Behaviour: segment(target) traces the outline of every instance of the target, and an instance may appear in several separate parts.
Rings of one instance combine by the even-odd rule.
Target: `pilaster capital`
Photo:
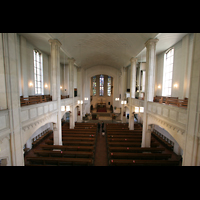
[[[73,57],[72,58],[68,58],[68,62],[74,64],[75,60]]]
[[[132,65],[135,61],[135,64],[137,62],[137,58],[132,57],[130,60],[130,61]]]
[[[147,47],[151,45],[155,45],[159,40],[160,39],[150,39],[146,41],[145,46]]]
[[[48,41],[52,46],[52,44],[56,45],[60,47],[62,45],[60,41],[57,39],[49,39]]]

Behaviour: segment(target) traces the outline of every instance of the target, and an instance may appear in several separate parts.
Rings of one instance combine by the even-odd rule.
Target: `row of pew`
[[[41,103],[52,101],[52,97],[49,93],[49,95],[30,95],[27,97],[20,96],[20,102],[21,106],[25,106],[30,105]],[[69,95],[61,95],[61,99],[64,99],[69,98]]]
[[[171,105],[179,107],[187,108],[188,102],[188,98],[180,99],[177,97],[171,97],[159,96],[155,96],[153,101],[155,102],[159,102],[161,104]]]
[[[172,153],[165,153],[165,148],[161,147],[159,142],[153,137],[151,139],[151,147],[141,147],[142,137],[142,127],[138,124],[134,124],[134,130],[129,130],[128,124],[106,124],[106,136],[107,140],[108,158],[108,162],[110,166],[178,166],[180,161],[172,159]]]
[[[97,124],[93,123],[76,123],[74,129],[69,129],[69,123],[65,123],[62,127],[62,145],[53,145],[53,133],[46,139],[45,144],[40,144],[39,147],[41,148],[34,149],[35,156],[31,156],[26,158],[27,161],[26,166],[52,166],[50,165],[57,166],[80,166],[84,165],[89,166],[93,165],[94,161],[95,149],[96,144]]]

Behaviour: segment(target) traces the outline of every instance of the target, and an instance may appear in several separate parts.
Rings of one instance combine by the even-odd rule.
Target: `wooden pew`
[[[93,163],[93,159],[89,158],[69,158],[55,157],[51,158],[53,157],[28,157],[26,158],[29,163],[30,161],[30,164],[34,164],[49,165],[49,164],[52,165],[64,166],[67,165],[92,165]]]
[[[110,165],[113,166],[177,166],[179,165],[179,161],[169,160],[140,160],[124,159],[110,159],[109,162]]]
[[[166,150],[164,149],[166,148],[156,147],[157,148],[153,147],[108,147],[108,151],[111,152],[130,152],[134,153],[135,151],[135,153],[146,152],[154,152],[161,153]]]
[[[77,137],[79,136],[75,137],[68,137],[66,136],[61,138],[63,139],[61,140],[66,141],[95,141],[95,138],[93,137]],[[53,136],[50,136],[49,139],[52,140],[53,140]]]
[[[61,145],[40,145],[41,148],[45,150],[51,150],[56,149],[66,151],[94,151],[94,146],[77,146]]]
[[[80,146],[86,146],[84,145],[90,146],[94,146],[95,145],[95,141],[88,141],[90,142],[86,141],[66,141],[64,140],[62,141],[63,145]],[[46,140],[45,143],[51,145],[53,145],[53,140]]]
[[[145,160],[151,160],[162,159],[166,159],[164,160],[171,158],[172,154],[168,154],[152,153],[132,153],[128,152],[130,153],[120,152],[110,152],[109,155],[110,159],[116,158],[121,159],[133,159],[142,160],[140,159]]]
[[[90,151],[60,151],[44,150],[34,150],[34,153],[39,156],[46,157],[76,157],[74,158],[79,157],[93,158],[94,156],[94,152]]]
[[[109,147],[114,147],[112,146],[121,147],[141,147],[141,142],[109,142],[107,143]],[[152,147],[156,147],[160,145],[157,143],[153,143],[152,141],[151,146]]]

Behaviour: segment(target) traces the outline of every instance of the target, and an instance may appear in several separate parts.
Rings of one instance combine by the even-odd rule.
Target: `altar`
[[[106,105],[106,103],[97,103],[97,112],[107,112]]]

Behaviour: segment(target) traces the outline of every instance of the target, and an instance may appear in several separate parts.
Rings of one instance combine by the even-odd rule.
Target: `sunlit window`
[[[100,94],[98,95],[103,96],[104,96],[104,76],[102,75],[101,74],[99,79],[100,83]]]
[[[37,50],[33,50],[34,58],[34,72],[35,88],[35,94],[42,94],[44,93],[43,88],[43,69],[42,54]]]
[[[173,67],[174,51],[174,49],[172,49],[168,50],[165,54],[164,61],[164,68],[163,72],[164,70],[163,77],[163,88],[162,95],[165,96],[171,96],[172,83]]]
[[[107,89],[107,95],[110,96],[111,96],[111,78],[112,77],[108,76],[108,80]]]
[[[96,96],[96,76],[94,76],[93,79],[93,96]]]

